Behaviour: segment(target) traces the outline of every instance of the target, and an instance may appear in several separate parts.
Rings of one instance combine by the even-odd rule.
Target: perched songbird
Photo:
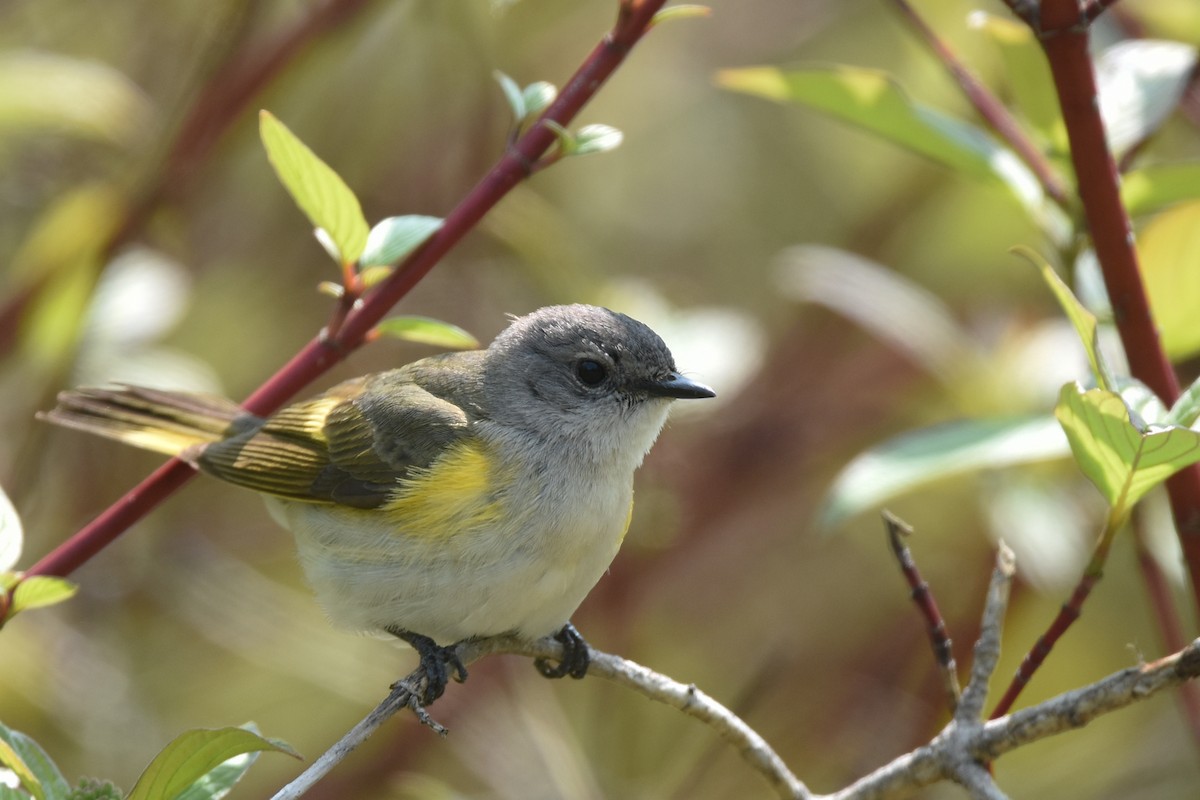
[[[214,477],[257,491],[265,497],[272,516],[294,534],[305,574],[334,623],[351,629],[389,632],[409,642],[420,654],[428,703],[440,696],[449,676],[466,677],[453,645],[468,638],[511,633],[531,639],[553,634],[565,646],[562,663],[536,662],[543,675],[582,677],[588,667],[587,646],[568,620],[613,560],[631,519],[633,474],[658,436],[672,400],[713,397],[714,391],[679,374],[668,347],[649,327],[627,316],[586,304],[544,308],[514,321],[487,349],[428,357],[394,370],[356,378],[263,419],[220,397],[127,386],[67,391],[43,419],[181,458]]]

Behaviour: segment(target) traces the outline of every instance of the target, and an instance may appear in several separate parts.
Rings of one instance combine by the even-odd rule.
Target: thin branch
[[[1035,175],[1048,197],[1061,207],[1068,207],[1072,199],[1066,183],[1000,100],[965,65],[942,38],[937,35],[907,0],[891,0],[898,10],[959,86],[966,98],[987,123],[1013,150]]]
[[[951,640],[948,634],[946,624],[930,588],[919,572],[910,549],[904,544],[903,537],[912,534],[912,527],[885,509],[883,517],[891,548],[899,563],[902,572],[910,588],[910,597],[916,605],[926,623],[928,635],[943,683],[949,709],[953,712],[957,708],[961,695]]]
[[[762,774],[781,798],[809,800],[813,795],[792,773],[761,736],[728,709],[692,685],[684,685],[645,667],[617,656],[590,649],[589,675],[604,678],[632,689],[653,700],[664,703],[704,722],[735,748],[752,768]],[[444,735],[445,729],[429,718],[415,700],[422,677],[419,669],[394,685],[388,697],[306,770],[274,796],[271,800],[295,800],[329,772],[396,712],[407,707],[413,709],[423,723]],[[460,644],[458,654],[461,660],[469,664],[485,656],[504,653],[555,660],[561,655],[561,644],[551,637],[531,642],[512,637],[493,637]]]
[[[336,337],[317,336],[243,402],[244,409],[261,416],[272,412],[363,343],[370,331],[440,260],[472,230],[482,217],[527,175],[527,164],[535,163],[556,139],[544,121],[551,120],[566,127],[618,67],[648,28],[664,0],[622,0],[616,26],[598,44],[540,118],[446,217],[443,225],[429,241],[399,266],[392,275],[347,316]],[[81,530],[29,569],[27,575],[67,575],[91,558],[194,475],[191,467],[174,459],[158,469]]]
[[[1007,608],[1012,579],[1015,573],[1015,554],[1001,541],[997,551],[996,562],[989,585],[980,634],[974,649],[974,660],[970,679],[955,716],[961,723],[980,719],[986,698],[989,682],[999,660],[1004,617]]]

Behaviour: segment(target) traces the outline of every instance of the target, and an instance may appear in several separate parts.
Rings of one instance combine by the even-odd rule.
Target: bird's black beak
[[[694,399],[711,398],[716,396],[715,391],[709,387],[685,377],[672,371],[666,379],[649,381],[645,382],[642,387],[646,392],[652,396],[666,397],[678,399]]]

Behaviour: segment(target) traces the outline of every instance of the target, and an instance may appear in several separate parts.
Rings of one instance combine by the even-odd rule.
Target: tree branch
[[[336,337],[317,336],[243,402],[244,409],[257,415],[269,414],[363,343],[368,332],[467,234],[489,210],[527,175],[528,169],[557,139],[545,122],[550,120],[566,127],[620,65],[650,26],[665,0],[621,0],[616,25],[592,51],[546,111],[448,215],[439,231],[421,248],[400,264],[392,275],[347,316]],[[177,459],[163,465],[81,530],[29,569],[28,575],[67,575],[91,558],[193,476],[195,470]]]

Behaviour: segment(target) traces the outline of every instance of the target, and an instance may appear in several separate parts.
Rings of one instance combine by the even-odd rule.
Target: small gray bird
[[[130,387],[68,390],[44,419],[187,460],[205,473],[263,494],[273,517],[294,534],[306,576],[335,625],[366,631],[387,631],[415,647],[427,679],[424,700],[430,703],[443,692],[448,677],[466,678],[453,644],[474,637],[511,633],[532,639],[554,634],[565,648],[561,664],[536,663],[543,675],[582,677],[588,667],[587,646],[568,620],[611,563],[630,524],[633,474],[664,426],[671,400],[714,397],[712,389],[681,376],[665,343],[649,327],[627,316],[591,305],[550,306],[514,320],[487,349],[428,357],[394,370],[356,378],[263,419],[218,396]]]

